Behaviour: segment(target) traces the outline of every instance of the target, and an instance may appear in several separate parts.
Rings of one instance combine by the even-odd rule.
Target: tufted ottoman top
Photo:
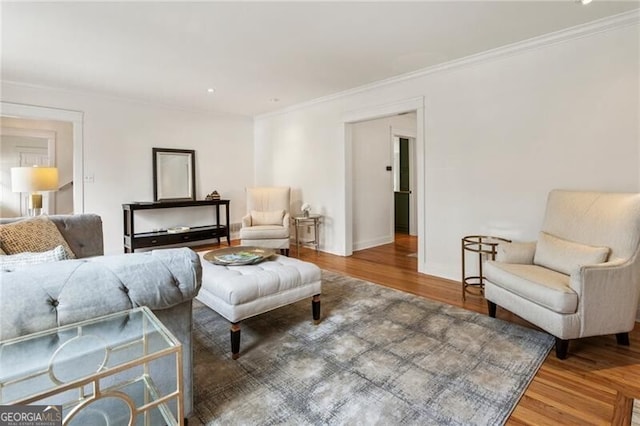
[[[264,297],[276,294],[321,281],[321,270],[314,264],[279,255],[255,265],[231,266],[221,266],[202,260],[203,273],[202,290],[210,293],[228,305],[238,305],[248,303]],[[202,257],[205,253],[198,253]]]

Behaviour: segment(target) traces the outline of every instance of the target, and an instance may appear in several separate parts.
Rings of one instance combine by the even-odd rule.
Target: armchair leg
[[[496,316],[496,311],[497,305],[494,303],[490,301],[487,301],[488,311],[489,316],[493,318],[497,317]]]
[[[556,337],[556,342],[555,346],[556,350],[556,357],[559,359],[563,360],[567,358],[569,342],[569,340],[567,340],[561,339]]]
[[[616,334],[616,338],[618,346],[619,345],[628,346],[630,345],[629,334],[628,332],[624,333],[620,333]]]

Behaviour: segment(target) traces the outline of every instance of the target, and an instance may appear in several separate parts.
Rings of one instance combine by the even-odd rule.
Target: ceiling
[[[572,0],[550,1],[475,1],[369,2],[6,2],[1,3],[1,63],[3,80],[97,93],[194,110],[227,112],[253,116],[498,47],[638,8],[640,2],[595,0],[586,7]]]

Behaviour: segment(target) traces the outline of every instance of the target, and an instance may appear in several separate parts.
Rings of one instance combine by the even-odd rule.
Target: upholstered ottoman
[[[239,355],[240,339],[240,321],[301,300],[308,297],[312,298],[312,315],[315,322],[320,320],[321,269],[311,263],[279,255],[255,265],[233,266],[220,266],[204,260],[205,253],[201,252],[202,264],[202,286],[196,298],[231,322],[231,338],[232,358],[237,359]]]

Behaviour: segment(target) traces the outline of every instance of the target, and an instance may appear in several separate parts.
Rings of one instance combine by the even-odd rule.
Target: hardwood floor
[[[553,349],[538,371],[529,387],[513,412],[507,424],[512,425],[611,425],[616,392],[607,382],[607,376],[628,377],[628,381],[640,378],[640,323],[636,323],[634,331],[630,333],[631,346],[617,346],[615,336],[592,337],[570,342],[569,355],[565,361],[557,360]],[[383,285],[474,311],[487,314],[486,300],[479,296],[467,296],[466,301],[462,301],[460,283],[417,273],[417,258],[411,255],[417,251],[416,238],[397,234],[395,243],[360,251],[349,257],[343,257],[315,251],[307,248],[302,248],[299,256],[292,247],[290,255],[316,264],[321,268]],[[531,327],[529,323],[498,307],[497,318]]]

